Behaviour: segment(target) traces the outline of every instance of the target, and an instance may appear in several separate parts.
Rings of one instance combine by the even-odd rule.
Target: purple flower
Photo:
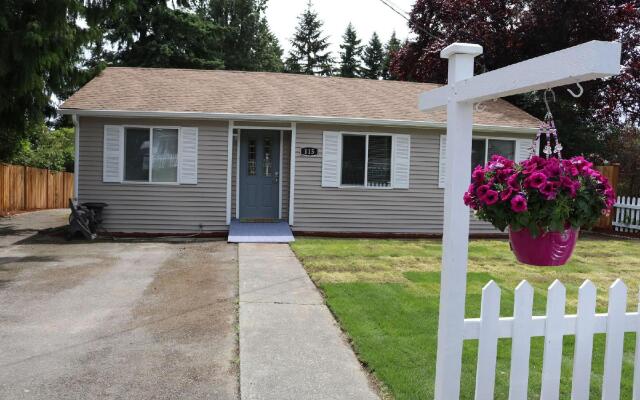
[[[527,211],[527,201],[524,196],[523,196],[519,194],[512,198],[510,204],[511,204],[511,208],[514,212],[519,213]]]
[[[486,191],[486,192],[482,199],[487,205],[491,205],[495,204],[498,200],[499,197],[497,192],[493,190],[490,189]]]
[[[487,192],[489,189],[490,191],[490,186],[488,185],[482,185],[478,187],[476,191],[476,195],[481,198],[483,198]]]
[[[519,176],[517,173],[516,173],[508,177],[507,182],[508,186],[516,190],[520,190],[521,188],[518,180]]]
[[[474,183],[481,184],[485,182],[485,174],[484,170],[481,166],[477,166],[472,173],[472,178]]]
[[[500,199],[501,201],[505,201],[509,199],[516,191],[512,188],[510,187],[508,187],[500,193]]]
[[[546,184],[547,180],[547,179],[546,175],[540,172],[533,172],[525,181],[525,185],[526,185],[533,188],[539,188]]]
[[[550,200],[555,199],[557,194],[556,190],[557,184],[553,182],[548,181],[539,189],[541,194],[545,197],[546,200]]]

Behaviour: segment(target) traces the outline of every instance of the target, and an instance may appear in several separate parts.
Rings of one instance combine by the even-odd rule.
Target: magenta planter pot
[[[516,257],[520,262],[531,265],[540,266],[560,266],[565,264],[570,258],[575,247],[579,232],[579,229],[568,228],[563,232],[548,232],[534,239],[527,228],[518,231],[514,231],[509,228],[509,235],[511,248]]]

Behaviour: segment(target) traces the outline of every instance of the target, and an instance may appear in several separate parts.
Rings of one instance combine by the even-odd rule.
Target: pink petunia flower
[[[489,189],[490,191],[490,186],[488,185],[482,185],[478,187],[476,191],[476,195],[480,198],[483,198],[487,192]]]
[[[546,183],[539,188],[540,193],[544,196],[546,200],[551,200],[556,198],[557,194],[556,190],[557,186],[554,182],[547,181]]]
[[[525,181],[525,185],[532,188],[539,188],[546,184],[547,180],[547,179],[546,175],[540,172],[533,172]]]
[[[498,200],[499,197],[498,192],[490,189],[488,189],[482,199],[487,205],[491,205],[495,204]]]
[[[512,198],[510,203],[511,207],[511,208],[514,212],[519,213],[527,211],[527,201],[524,196],[523,196],[519,194]]]

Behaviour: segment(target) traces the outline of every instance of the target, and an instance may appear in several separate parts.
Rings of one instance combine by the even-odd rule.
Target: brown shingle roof
[[[62,110],[99,110],[141,112],[182,112],[217,113],[342,118],[362,118],[378,120],[393,120],[446,123],[446,114],[444,109],[427,112],[418,111],[417,103],[419,94],[439,85],[422,83],[324,77],[278,73],[146,68],[109,67],[83,87],[63,104]],[[483,111],[475,113],[474,124],[525,128],[536,127],[539,121],[522,110],[504,101],[487,102]]]

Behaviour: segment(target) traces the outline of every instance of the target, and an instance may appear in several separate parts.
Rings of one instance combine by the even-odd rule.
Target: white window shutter
[[[446,164],[446,135],[441,135],[440,138],[439,165],[439,169],[438,188],[445,188]]]
[[[103,153],[103,182],[122,182],[124,143],[124,128],[121,126],[109,125],[105,125],[104,128]]]
[[[179,146],[180,156],[179,183],[184,184],[197,184],[198,152],[198,128],[190,127],[183,127],[180,131],[180,141]]]
[[[526,139],[517,139],[516,142],[515,161],[520,162],[529,158],[530,154],[530,148],[532,144],[532,140]]]
[[[338,132],[333,132],[325,131],[323,134],[322,170],[322,187],[339,187],[340,183],[340,166],[341,138],[341,134]]]
[[[393,142],[392,146],[393,150],[393,174],[394,188],[407,189],[409,188],[410,173],[410,135],[401,134],[393,136]]]

